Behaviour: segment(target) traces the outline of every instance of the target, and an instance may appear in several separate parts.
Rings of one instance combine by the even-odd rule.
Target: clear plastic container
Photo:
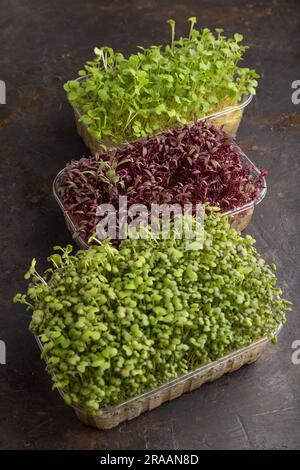
[[[249,346],[231,353],[211,363],[202,366],[194,371],[184,375],[165,384],[153,390],[128,400],[121,404],[103,409],[96,415],[92,414],[84,408],[72,406],[78,418],[85,424],[101,430],[110,429],[117,426],[124,421],[130,420],[167,402],[179,397],[183,394],[199,388],[202,384],[216,380],[226,373],[232,372],[247,364],[255,362],[261,355],[269,342],[269,338],[263,338],[254,342]],[[280,324],[274,336],[278,336],[282,326]],[[41,350],[42,350],[42,345],[38,337],[36,339]],[[63,391],[59,390],[60,395],[63,397]]]
[[[235,138],[241,121],[245,107],[252,101],[253,95],[246,95],[236,106],[227,107],[222,110],[212,114],[199,118],[199,120],[208,119],[213,120],[215,125],[219,126],[223,126],[224,131]],[[76,128],[78,133],[82,138],[85,144],[90,150],[93,156],[103,148],[103,145],[110,148],[114,148],[118,145],[109,141],[98,141],[94,139],[88,130],[87,125],[80,121],[81,115],[80,111],[70,103],[74,111]],[[85,79],[85,77],[80,77],[75,80],[80,81]]]
[[[249,225],[254,211],[254,207],[262,201],[266,194],[267,190],[267,186],[265,178],[263,178],[263,186],[258,197],[254,200],[240,207],[223,213],[223,215],[229,216],[229,220],[232,227],[240,231],[242,231]],[[62,169],[55,178],[53,184],[53,194],[63,213],[67,227],[70,231],[74,240],[81,249],[88,249],[88,244],[78,233],[75,222],[68,213],[59,195],[59,180],[65,169]],[[256,166],[252,162],[245,154],[241,154],[246,166],[250,167],[253,177],[256,179],[260,177],[260,173]]]

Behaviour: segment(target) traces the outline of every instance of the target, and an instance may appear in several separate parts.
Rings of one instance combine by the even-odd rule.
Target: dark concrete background
[[[249,449],[300,448],[300,367],[291,363],[291,343],[300,337],[299,303],[300,215],[300,141],[300,107],[291,103],[291,82],[300,78],[300,3],[296,0],[250,1],[192,0],[185,1],[169,0],[101,0],[50,0],[0,0],[0,78],[7,84],[7,105],[0,106],[0,140],[1,256],[0,284],[1,288],[0,337],[7,344],[7,365],[0,365],[0,449]],[[146,46],[169,40],[169,28],[165,21],[170,18],[176,19],[177,34],[187,32],[186,17],[197,15],[199,26],[224,27],[226,33],[241,32],[251,47],[247,54],[247,62],[262,74],[257,97],[247,110],[238,136],[240,144],[256,164],[269,170],[267,198],[256,210],[249,232],[257,239],[257,246],[268,260],[277,262],[279,279],[287,297],[294,302],[294,308],[280,337],[279,345],[270,348],[257,363],[184,396],[111,431],[101,432],[83,426],[51,387],[33,337],[28,331],[29,316],[22,307],[13,305],[11,300],[15,292],[26,289],[23,275],[32,257],[36,257],[42,270],[53,245],[71,241],[51,192],[51,183],[56,173],[71,159],[77,159],[87,151],[75,131],[72,113],[63,90],[63,82],[75,76],[76,72],[93,53],[94,46],[106,44],[129,54],[137,44]]]

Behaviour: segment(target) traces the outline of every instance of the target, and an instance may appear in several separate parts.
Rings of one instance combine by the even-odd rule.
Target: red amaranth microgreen
[[[240,207],[256,199],[261,190],[266,172],[262,170],[259,177],[245,164],[242,151],[228,134],[208,121],[198,121],[189,126],[178,127],[147,139],[123,146],[111,154],[103,152],[94,158],[83,158],[68,164],[59,181],[59,194],[68,213],[75,222],[79,233],[86,241],[93,234],[99,219],[96,215],[97,206],[104,203],[110,203],[118,207],[118,197],[126,195],[128,199],[128,206],[134,204],[144,204],[148,209],[152,203],[187,204],[207,203],[219,207],[223,212]]]

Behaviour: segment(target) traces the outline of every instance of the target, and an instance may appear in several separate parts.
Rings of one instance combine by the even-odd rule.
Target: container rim
[[[71,227],[74,234],[78,233],[77,232],[76,225],[72,218],[69,214],[64,205],[58,193],[59,181],[60,177],[66,169],[65,166],[56,176],[54,180],[52,185],[52,189],[54,197],[68,222]],[[261,203],[266,195],[267,191],[267,184],[264,176],[262,179],[262,187],[258,196],[252,201],[242,206],[222,213],[224,215],[229,216],[233,216],[252,208]],[[241,155],[244,162],[252,171],[256,178],[260,177],[260,172],[256,166],[244,152],[238,147],[242,151]],[[77,234],[76,237],[81,246],[85,249],[88,249],[90,245]]]
[[[150,397],[154,394],[159,393],[168,388],[174,385],[191,378],[201,372],[204,372],[213,367],[218,366],[229,360],[233,359],[242,354],[249,351],[259,345],[270,341],[269,337],[263,337],[253,342],[249,345],[234,351],[212,362],[204,364],[195,370],[171,380],[160,386],[154,389],[133,397],[119,404],[104,408],[102,408],[98,414],[92,416],[103,417],[108,413],[115,413],[122,408],[130,405],[137,401]],[[284,324],[280,323],[273,335],[273,337],[278,337]],[[41,352],[44,350],[39,336],[35,336],[36,341]],[[74,410],[87,411],[84,407],[73,405],[71,405]],[[58,388],[58,392],[63,399],[64,396],[64,391]],[[45,358],[45,362],[47,363],[47,358]]]

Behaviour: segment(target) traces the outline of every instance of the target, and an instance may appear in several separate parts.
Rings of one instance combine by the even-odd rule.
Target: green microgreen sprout
[[[54,387],[63,390],[66,404],[83,407],[96,414],[103,408],[121,403],[130,398],[151,390],[171,380],[243,347],[262,337],[274,338],[274,334],[279,325],[285,322],[285,312],[290,309],[290,302],[283,299],[281,290],[277,287],[273,265],[267,265],[253,246],[254,240],[249,236],[243,237],[230,226],[228,220],[217,210],[207,207],[204,221],[205,235],[202,250],[185,250],[185,239],[125,239],[116,250],[108,239],[88,250],[72,254],[70,244],[65,248],[56,247],[55,252],[49,259],[52,265],[43,276],[37,276],[34,261],[29,271],[31,278],[27,294],[17,294],[14,300],[24,304],[33,311],[30,329],[40,340],[43,346],[42,357],[47,358],[47,370],[52,376]],[[58,250],[62,254],[57,258]]]
[[[177,123],[187,124],[194,120],[235,105],[247,94],[255,94],[258,75],[255,71],[239,65],[248,47],[240,44],[243,37],[237,33],[231,38],[227,38],[219,27],[214,33],[205,27],[202,31],[195,30],[196,18],[191,16],[189,36],[175,39],[175,20],[167,21],[171,28],[171,45],[161,46],[152,46],[148,48],[139,47],[138,52],[126,58],[122,54],[106,46],[94,49],[95,58],[88,61],[78,74],[81,80],[70,80],[64,86],[70,101],[78,110],[81,115],[81,120],[95,140],[107,143],[119,143],[129,140],[136,140],[173,127]]]

